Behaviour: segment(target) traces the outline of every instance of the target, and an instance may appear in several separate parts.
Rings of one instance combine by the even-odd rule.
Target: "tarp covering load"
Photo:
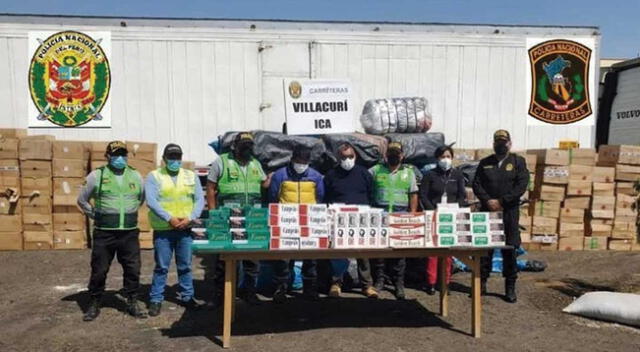
[[[254,150],[255,157],[259,160],[266,172],[274,171],[283,166],[287,165],[291,157],[293,150],[299,148],[306,148],[311,149],[311,166],[320,171],[326,170],[333,166],[334,157],[328,153],[322,139],[308,136],[292,136],[283,134],[278,132],[262,131],[252,131],[255,143]],[[220,151],[223,153],[230,152],[233,139],[238,132],[229,132],[219,137]]]
[[[336,156],[340,145],[346,142],[354,146],[355,151],[357,155],[357,163],[364,166],[369,167],[373,166],[383,159],[386,152],[387,142],[386,138],[378,136],[367,135],[359,133],[353,133],[351,134],[334,134],[324,135],[322,138],[330,155],[332,155],[334,163],[338,162]]]
[[[479,162],[480,161],[470,161],[462,164],[457,167],[462,173],[465,179],[465,184],[466,186],[470,186],[474,179]]]
[[[420,168],[424,165],[437,162],[434,156],[436,148],[444,144],[445,142],[444,134],[440,133],[416,133],[410,134],[394,133],[392,134],[386,134],[385,137],[391,142],[398,142],[402,144],[406,163],[410,163]]]
[[[365,103],[361,117],[361,123],[367,134],[381,135],[389,133],[417,133],[426,132],[431,128],[432,122],[427,100],[424,98],[418,98],[411,97],[407,98],[379,99],[370,100]]]

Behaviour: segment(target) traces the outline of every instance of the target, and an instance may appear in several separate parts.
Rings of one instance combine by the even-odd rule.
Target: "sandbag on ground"
[[[603,291],[599,292],[590,292],[585,294],[564,309],[563,312],[582,316],[596,319],[620,323],[633,326],[640,327],[640,295],[636,294],[626,293],[608,292]]]
[[[403,149],[405,157],[405,162],[412,164],[420,168],[425,165],[431,163],[436,163],[434,155],[435,149],[445,143],[445,138],[443,133],[420,133],[408,134],[394,133],[392,134],[386,134],[385,137],[391,142],[399,142],[403,145]]]

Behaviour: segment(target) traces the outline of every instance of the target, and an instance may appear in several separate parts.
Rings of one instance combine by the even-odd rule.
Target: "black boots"
[[[127,297],[127,313],[131,315],[132,317],[140,319],[145,318],[147,318],[147,315],[140,306],[139,302],[137,301],[136,297],[130,296],[131,297]]]
[[[511,279],[507,279],[506,281],[505,279],[505,301],[509,303],[516,303],[517,301],[516,290],[515,288],[516,280]]]
[[[402,279],[398,279],[395,283],[395,290],[394,294],[396,299],[399,300],[405,300],[404,282]]]
[[[435,295],[436,291],[434,285],[428,284],[424,287],[425,292],[429,295]]]
[[[151,302],[148,309],[149,311],[149,316],[154,317],[160,315],[161,311],[162,304],[158,302],[158,303]]]
[[[303,283],[303,297],[308,300],[311,301],[319,301],[319,293],[318,293],[316,280],[304,280]]]
[[[286,285],[282,284],[280,284],[276,289],[273,295],[273,302],[277,304],[281,304],[286,302],[287,297],[286,296],[287,289]]]
[[[99,315],[100,313],[100,298],[96,297],[91,297],[90,301],[89,306],[86,311],[83,318],[83,321],[88,322],[95,320]]]

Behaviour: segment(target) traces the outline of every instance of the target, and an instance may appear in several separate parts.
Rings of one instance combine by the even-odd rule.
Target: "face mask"
[[[127,165],[127,157],[121,156],[111,156],[109,160],[110,165],[114,168],[118,170],[120,170],[124,169]]]
[[[293,163],[293,168],[298,174],[302,174],[308,169],[309,165],[307,164],[305,164]]]
[[[394,154],[391,154],[387,155],[387,160],[390,166],[396,166],[400,164],[400,155]]]
[[[438,166],[442,169],[446,171],[450,170],[452,166],[452,160],[449,158],[443,158],[438,161]]]
[[[340,165],[344,170],[349,171],[355,166],[355,158],[347,158],[342,160],[341,159]]]
[[[166,160],[167,168],[170,171],[175,172],[179,171],[179,170],[181,166],[181,160]]]
[[[507,154],[509,150],[506,142],[499,142],[494,145],[494,150],[497,155],[505,155]]]
[[[245,147],[240,149],[239,150],[239,154],[242,159],[247,160],[251,158],[252,156],[252,148],[250,147]]]

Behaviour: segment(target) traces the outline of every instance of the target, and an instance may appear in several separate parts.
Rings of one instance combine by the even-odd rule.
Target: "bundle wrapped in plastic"
[[[427,164],[435,164],[437,161],[434,155],[435,151],[439,146],[444,145],[445,141],[444,134],[440,133],[416,133],[410,134],[394,133],[392,134],[386,134],[385,137],[391,142],[398,142],[402,144],[406,163],[410,163],[420,168]]]
[[[371,134],[380,135],[388,133],[420,133],[427,132],[431,127],[432,121],[427,100],[421,97],[411,97],[407,98],[377,99],[366,101],[360,120],[367,134]]]
[[[344,143],[348,143],[353,146],[357,155],[357,163],[364,166],[369,167],[373,166],[383,159],[387,148],[387,139],[380,136],[375,136],[358,133],[353,133],[351,134],[329,134],[322,137],[328,151],[333,158],[334,162],[337,163],[337,155],[339,147]]]

